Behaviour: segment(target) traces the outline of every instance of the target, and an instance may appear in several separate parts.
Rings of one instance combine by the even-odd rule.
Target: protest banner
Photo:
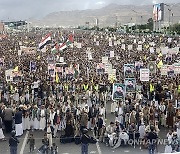
[[[30,61],[30,72],[35,72],[36,70],[36,62]]]
[[[175,68],[175,72],[173,73],[177,74],[175,75],[180,74],[180,63],[175,63],[173,64]]]
[[[20,47],[23,53],[26,54],[36,54],[36,52],[37,48],[35,47],[28,47],[22,46]]]
[[[150,61],[148,64],[148,68],[150,72],[150,73],[155,74],[156,72],[156,62],[154,61]]]
[[[108,80],[112,83],[116,80],[116,69],[111,69],[109,72],[108,76]]]
[[[124,99],[125,95],[125,88],[124,84],[118,83],[114,83],[113,85],[112,100],[115,100],[113,101],[118,100]]]
[[[55,77],[55,64],[48,64],[48,73],[51,77]]]
[[[110,51],[110,58],[113,58],[114,56],[114,51]]]
[[[112,64],[108,63],[106,63],[105,66],[105,73],[106,73],[110,74],[112,71]]]
[[[60,63],[64,63],[64,57],[60,57],[59,61]]]
[[[140,81],[149,81],[149,69],[140,69]]]
[[[137,49],[138,51],[142,51],[142,45],[138,45]]]
[[[5,71],[6,81],[9,82],[9,81],[12,82],[13,80],[13,69],[10,69]]]
[[[108,62],[108,57],[106,56],[107,57],[102,57],[102,63],[107,64]]]
[[[135,67],[134,69],[134,64],[124,64],[124,76],[125,78],[129,78],[134,77],[134,71]]]
[[[163,65],[160,70],[161,71],[161,75],[164,76],[165,75],[166,77],[167,73],[167,65]]]
[[[135,92],[136,85],[136,81],[135,78],[126,78],[124,79],[125,89],[126,94],[127,93],[131,92]]]
[[[175,74],[175,66],[173,65],[167,65],[167,74],[169,77],[173,77]]]
[[[135,70],[138,71],[142,68],[143,68],[143,62],[139,61],[135,61]]]
[[[96,73],[100,75],[100,74],[104,74],[105,70],[105,64],[102,63],[98,63],[96,69]]]

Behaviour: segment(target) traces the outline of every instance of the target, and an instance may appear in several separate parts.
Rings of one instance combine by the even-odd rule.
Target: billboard
[[[163,21],[164,19],[164,3],[161,3],[153,5],[153,20],[156,21]]]

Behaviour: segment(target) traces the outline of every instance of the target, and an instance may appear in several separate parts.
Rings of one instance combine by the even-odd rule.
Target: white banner
[[[149,81],[149,69],[140,69],[140,81]]]
[[[113,58],[114,56],[114,51],[110,51],[110,58]]]
[[[108,62],[108,57],[102,57],[102,63],[107,64]]]
[[[105,66],[105,73],[109,73],[108,74],[112,72],[112,64],[108,63],[106,63]]]

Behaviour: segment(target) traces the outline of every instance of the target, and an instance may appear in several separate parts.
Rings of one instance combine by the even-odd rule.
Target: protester
[[[19,141],[15,135],[16,135],[16,132],[14,131],[11,132],[11,138],[10,136],[9,140],[10,154],[17,154],[17,149],[19,142]]]
[[[84,128],[94,132],[94,135],[108,146],[115,147],[115,142],[120,140],[117,136],[124,136],[124,139],[146,139],[145,132],[152,135],[151,128],[152,126],[157,136],[162,129],[172,129],[177,131],[177,136],[179,137],[180,127],[179,123],[180,111],[178,108],[180,94],[179,71],[178,65],[180,56],[179,51],[179,37],[173,36],[145,34],[123,34],[107,32],[89,31],[74,30],[72,37],[72,31],[63,29],[52,29],[50,30],[42,30],[34,32],[8,34],[8,37],[0,40],[0,58],[3,58],[4,62],[0,70],[0,108],[1,106],[0,114],[2,118],[2,123],[5,127],[4,132],[10,133],[15,126],[16,136],[21,136],[28,129],[46,131],[48,135],[48,146],[52,147],[52,137],[59,137],[64,135],[71,138],[80,136]],[[70,35],[73,39],[71,43],[66,49],[57,48],[55,53],[52,50],[56,44],[62,43],[62,37],[68,39]],[[50,32],[52,42],[40,50],[37,47],[43,37]],[[106,123],[108,119],[107,112],[107,106],[111,104],[111,111],[114,115],[114,120],[109,126]],[[148,68],[151,74],[148,79],[142,81],[141,72],[143,68]],[[116,92],[114,84],[120,84]],[[122,146],[118,141],[116,147]],[[174,71],[169,67],[173,65]],[[154,145],[149,149],[154,150]],[[53,128],[53,130],[49,129],[45,130],[45,128]],[[118,99],[113,100],[113,96]]]

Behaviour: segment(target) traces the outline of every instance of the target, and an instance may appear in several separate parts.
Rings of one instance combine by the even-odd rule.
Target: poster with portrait
[[[135,70],[134,64],[124,64],[124,77],[126,78],[130,78],[134,77],[134,68]]]
[[[140,71],[141,68],[143,68],[143,62],[139,61],[135,61],[135,69],[136,71]]]
[[[175,75],[175,66],[173,65],[167,65],[167,74],[170,78],[171,77]]]
[[[136,82],[135,78],[125,78],[124,82],[125,84],[125,89],[126,93],[133,92],[135,92],[136,88]]]
[[[51,77],[55,77],[55,64],[48,64],[48,73]]]
[[[100,74],[98,75],[103,74],[104,74],[105,70],[105,64],[101,63],[98,63],[96,69],[97,74]]]
[[[36,62],[32,61],[30,61],[30,72],[35,72],[36,70]]]
[[[6,81],[8,82],[11,81],[9,82],[13,81],[13,69],[10,69],[5,71]]]
[[[16,72],[13,71],[13,82],[17,82],[15,83],[20,82],[22,81],[22,75],[20,71]]]
[[[114,83],[113,86],[112,100],[115,100],[113,101],[118,100],[124,99],[125,95],[125,88],[124,84],[118,83]]]

